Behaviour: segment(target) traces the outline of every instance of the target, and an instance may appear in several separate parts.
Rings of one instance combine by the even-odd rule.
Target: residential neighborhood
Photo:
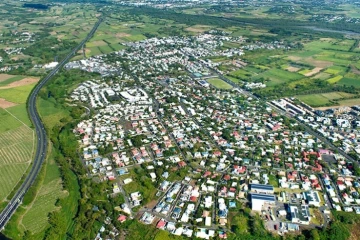
[[[87,119],[80,122],[74,129],[81,147],[81,159],[90,176],[101,181],[111,181],[113,185],[113,196],[122,195],[125,201],[119,208],[119,222],[125,222],[127,218],[135,218],[144,224],[154,224],[157,228],[175,235],[208,239],[215,237],[226,239],[230,227],[229,223],[239,210],[248,208],[259,217],[269,231],[282,235],[291,232],[298,232],[303,228],[325,227],[332,219],[330,210],[360,213],[358,166],[351,159],[351,154],[359,154],[360,149],[357,137],[359,107],[324,110],[315,110],[305,104],[290,98],[264,102],[246,90],[262,85],[248,85],[243,89],[233,85],[226,89],[219,88],[210,79],[228,83],[215,63],[205,59],[211,56],[243,56],[245,50],[250,51],[255,48],[275,49],[286,46],[281,43],[266,44],[254,43],[224,52],[217,52],[214,46],[221,45],[224,39],[230,40],[226,33],[213,35],[209,33],[195,37],[173,37],[124,43],[129,49],[66,64],[66,69],[79,68],[86,71],[101,73],[101,79],[91,79],[80,84],[70,95],[70,103],[87,107],[91,113]],[[243,38],[239,37],[230,41],[245,43]],[[246,64],[238,60],[240,66]]]

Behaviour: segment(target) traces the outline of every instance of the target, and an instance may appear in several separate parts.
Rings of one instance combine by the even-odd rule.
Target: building
[[[256,184],[250,184],[250,190],[253,192],[267,194],[273,194],[274,192],[274,187],[272,185]]]
[[[276,200],[275,195],[261,194],[256,193],[252,193],[251,196],[251,200],[252,210],[257,211],[261,211],[266,204],[270,205],[274,205],[276,202]]]
[[[298,223],[305,224],[309,224],[311,218],[309,209],[308,205],[303,205],[300,207],[299,207],[295,205],[289,205],[289,209],[288,210],[290,213],[290,215],[292,223]]]
[[[309,206],[310,205],[317,207],[320,207],[320,200],[319,193],[316,191],[309,191],[307,192],[303,192],[303,197]]]

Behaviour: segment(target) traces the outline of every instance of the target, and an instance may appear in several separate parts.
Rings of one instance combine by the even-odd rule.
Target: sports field
[[[224,90],[232,89],[232,86],[220,79],[216,78],[211,78],[213,79],[207,79],[207,82],[215,87],[219,89],[226,89]]]

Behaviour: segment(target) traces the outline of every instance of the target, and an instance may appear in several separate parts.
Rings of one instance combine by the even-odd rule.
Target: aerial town
[[[217,55],[240,56],[255,48],[277,49],[290,47],[278,42],[270,44],[254,43],[230,51],[216,52],[215,46],[221,45],[223,40],[231,38],[223,34],[209,33],[189,38],[172,37],[160,39],[156,38],[126,43],[129,49],[68,63],[66,69],[78,68],[86,71],[101,73],[102,79],[91,79],[80,84],[71,94],[71,102],[89,107],[93,113],[90,118],[80,122],[73,131],[77,135],[81,148],[81,158],[90,175],[103,181],[110,181],[113,186],[113,195],[123,195],[125,203],[120,206],[118,221],[124,222],[135,217],[144,224],[155,224],[157,228],[178,235],[208,239],[214,237],[227,239],[228,219],[235,210],[245,207],[259,213],[267,229],[280,235],[298,231],[303,227],[322,227],[327,225],[332,218],[330,210],[360,213],[360,197],[357,190],[360,186],[352,157],[348,154],[351,150],[360,153],[358,134],[360,106],[346,107],[324,111],[316,110],[297,100],[288,98],[266,102],[259,99],[247,91],[252,86],[239,87],[231,83],[208,57]],[[215,88],[211,82],[215,79],[229,85],[226,89]],[[139,168],[145,169],[140,177],[136,174]],[[239,37],[230,40],[244,42],[243,38]],[[239,67],[245,63],[237,59]]]

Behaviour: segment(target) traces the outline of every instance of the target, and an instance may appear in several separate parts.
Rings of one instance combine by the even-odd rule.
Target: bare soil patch
[[[120,32],[122,33],[117,33],[115,36],[119,38],[126,37],[130,37],[131,35],[126,33]]]
[[[302,59],[301,57],[295,56],[288,56],[288,59],[294,61],[298,61]]]
[[[16,103],[10,102],[2,98],[0,98],[0,108],[6,109],[7,108],[12,107],[17,105]]]
[[[156,206],[157,202],[157,200],[153,200],[147,204],[146,207],[152,209]]]
[[[10,78],[15,77],[14,75],[4,74],[0,74],[0,82],[4,81]]]
[[[291,72],[296,72],[300,70],[301,69],[296,67],[290,66],[285,69]]]
[[[351,69],[353,73],[358,74],[360,74],[360,70],[353,65],[351,65]]]
[[[349,240],[356,240],[360,239],[360,223],[355,223],[357,224],[354,224],[350,232],[351,232],[351,234]]]
[[[305,74],[304,75],[308,77],[312,76],[320,72],[323,68],[317,67],[315,67],[312,71]]]
[[[304,62],[308,63],[316,67],[321,68],[325,68],[333,65],[333,63],[328,61],[318,60],[316,60],[311,57],[304,59]]]
[[[14,82],[11,83],[5,86],[1,87],[0,88],[1,89],[6,89],[22,86],[29,85],[35,83],[39,81],[39,78],[32,77],[29,77],[25,78],[21,80]]]
[[[194,26],[186,28],[185,30],[192,32],[198,33],[202,33],[206,31],[210,28],[210,26],[204,25],[194,25]]]

